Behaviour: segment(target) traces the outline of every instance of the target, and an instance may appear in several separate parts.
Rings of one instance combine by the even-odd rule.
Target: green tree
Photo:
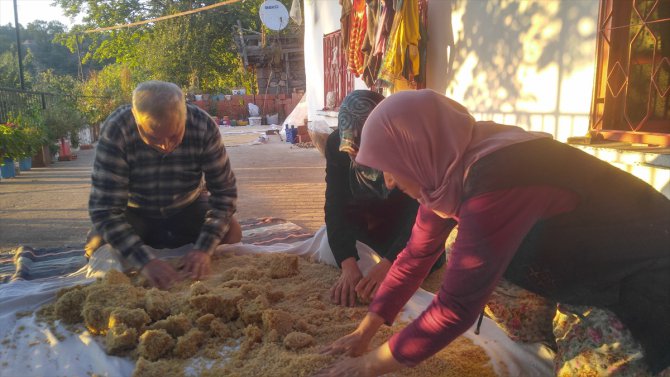
[[[262,0],[248,0],[158,22],[110,31],[82,34],[82,29],[94,29],[139,21],[196,9],[219,2],[218,0],[146,0],[56,0],[68,16],[83,16],[84,25],[68,34],[65,39],[71,50],[75,45],[76,38],[83,38],[87,47],[83,59],[93,59],[99,61],[111,60],[129,67],[137,77],[173,81],[187,90],[209,92],[223,91],[232,87],[245,86],[251,92],[255,81],[254,74],[241,68],[239,53],[234,42],[235,27],[239,21],[245,29],[260,30],[258,11]]]
[[[0,60],[0,87],[4,87],[20,89],[19,67],[17,58],[16,37],[14,26],[9,25],[4,26],[0,26]],[[24,82],[28,90],[32,80],[32,71],[33,56],[31,52],[22,47],[22,60],[24,72]],[[24,36],[25,29],[20,26],[19,33]]]
[[[20,77],[19,66],[17,60],[16,49],[12,51],[6,51],[0,54],[0,87],[4,87],[16,89],[20,89]],[[32,76],[26,67],[31,67],[32,57],[30,53],[29,53],[24,56],[23,62],[24,72],[24,82],[27,88],[30,88],[30,84],[32,80]]]
[[[115,109],[121,105],[130,103],[132,91],[139,79],[133,80],[130,69],[123,65],[117,64],[107,66],[98,72],[92,72],[88,80],[81,85],[81,97],[79,101],[79,108],[91,125],[98,125]]]
[[[41,92],[58,94],[50,96],[50,100],[48,105],[44,112],[44,122],[46,126],[46,130],[49,140],[56,140],[65,137],[71,136],[75,138],[79,130],[86,126],[87,121],[78,107],[78,99],[80,91],[80,84],[75,78],[65,75],[57,75],[51,70],[39,74],[35,80],[34,89]]]
[[[30,51],[34,59],[31,72],[34,77],[37,73],[52,69],[55,74],[77,76],[78,70],[78,63],[77,56],[68,50],[69,49],[59,43],[55,43],[56,36],[66,31],[65,25],[57,21],[53,21],[47,22],[38,20],[29,24],[22,36],[24,46],[26,51]]]

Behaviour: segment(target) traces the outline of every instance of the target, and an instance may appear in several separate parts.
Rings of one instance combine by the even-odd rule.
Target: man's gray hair
[[[132,106],[135,111],[148,115],[154,119],[160,119],[167,113],[173,113],[179,110],[185,111],[185,98],[181,89],[174,83],[159,81],[146,81],[138,85],[133,92],[132,97]]]

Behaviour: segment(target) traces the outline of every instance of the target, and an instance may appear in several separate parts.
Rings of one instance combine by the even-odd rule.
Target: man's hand
[[[153,259],[142,268],[141,273],[152,285],[161,289],[169,289],[173,284],[181,279],[178,273],[171,265],[164,261],[157,259]]]
[[[194,280],[199,280],[203,278],[210,273],[210,269],[211,259],[210,255],[204,251],[195,249],[189,252],[184,258],[184,272],[187,273],[190,278]]]
[[[362,278],[362,274],[358,266],[354,257],[349,257],[341,263],[342,271],[340,277],[330,290],[331,300],[334,304],[353,307],[356,302],[356,293],[355,289],[356,285]]]
[[[369,303],[384,279],[392,264],[388,259],[382,258],[369,272],[368,274],[357,283],[355,290],[361,302],[365,303]]]

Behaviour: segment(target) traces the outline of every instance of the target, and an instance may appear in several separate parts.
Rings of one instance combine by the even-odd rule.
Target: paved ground
[[[277,135],[271,135],[265,144],[251,145],[258,137],[257,128],[244,129],[232,129],[225,134],[224,138],[238,182],[239,197],[238,206],[238,219],[267,216],[285,218],[311,231],[317,230],[323,223],[323,209],[325,185],[325,159],[316,148],[299,148],[280,141]],[[23,172],[18,177],[0,180],[0,252],[7,252],[22,244],[40,247],[83,244],[90,222],[87,210],[87,204],[90,187],[90,176],[94,152],[90,150],[77,151],[77,159],[73,161],[57,162],[46,168],[36,168]]]
[[[258,129],[251,127],[244,130],[238,129],[225,130],[224,139],[238,183],[238,218],[243,219],[257,217],[280,217],[291,221],[312,232],[324,225],[325,159],[316,148],[300,148],[280,141],[278,135],[270,135],[267,143],[253,145],[259,136]],[[87,205],[90,188],[90,177],[94,153],[91,149],[76,152],[78,157],[75,161],[56,162],[47,168],[36,168],[21,173],[18,177],[0,180],[0,253],[8,253],[21,244],[36,247],[47,247],[67,245],[82,245],[91,223],[88,216]],[[443,269],[429,276],[421,287],[435,293],[440,285]]]

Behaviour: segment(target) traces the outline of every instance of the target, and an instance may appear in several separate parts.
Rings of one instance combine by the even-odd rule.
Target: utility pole
[[[19,27],[18,19],[17,0],[13,0],[14,11],[15,25],[17,45],[18,62],[19,70],[19,74],[21,89],[25,90],[24,76],[23,69],[22,58],[21,47]]]
[[[82,62],[80,50],[79,34],[76,34],[75,37],[77,50],[78,66],[78,77],[81,82],[85,81],[84,80]]]

